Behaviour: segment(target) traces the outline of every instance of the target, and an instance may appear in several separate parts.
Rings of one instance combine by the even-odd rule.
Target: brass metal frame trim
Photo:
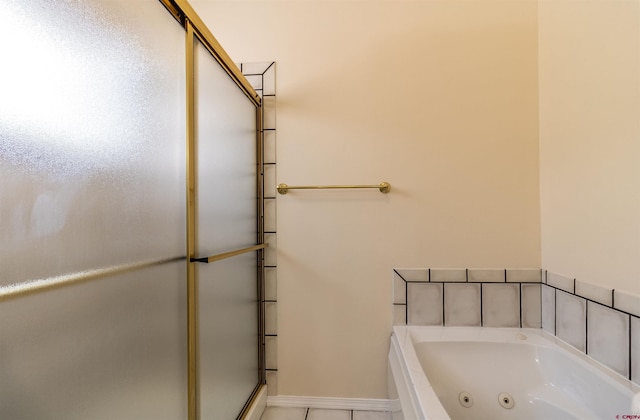
[[[251,85],[241,72],[237,66],[216,39],[189,3],[185,0],[159,0],[167,9],[181,24],[185,25],[187,20],[190,22],[195,33],[222,67],[249,98],[253,101],[256,106],[260,105],[262,100],[260,96]]]
[[[391,189],[391,185],[387,182],[382,182],[377,185],[331,185],[309,186],[290,186],[284,183],[278,184],[277,189],[278,193],[283,194],[287,194],[288,191],[294,189],[367,189],[374,188],[379,189],[380,192],[384,194],[389,193]]]
[[[186,89],[186,150],[187,184],[186,194],[187,212],[186,216],[187,248],[187,344],[187,372],[188,420],[197,420],[199,411],[198,396],[198,375],[197,368],[198,364],[197,305],[197,291],[196,270],[195,265],[189,262],[196,256],[196,196],[195,139],[196,133],[195,110],[195,45],[196,41],[192,24],[188,19],[185,23],[186,34],[185,41]]]
[[[260,250],[268,247],[268,244],[264,243],[244,248],[219,254],[213,256],[198,258],[191,258],[190,261],[193,262],[210,263],[228,258],[247,253],[254,251]]]
[[[257,262],[258,267],[257,280],[258,327],[259,331],[258,354],[259,361],[258,383],[247,404],[240,414],[240,418],[254,399],[260,386],[266,382],[264,344],[264,298],[264,251],[263,214],[263,193],[262,106],[262,99],[230,58],[186,0],[159,0],[186,29],[186,64],[187,158],[187,280],[188,364],[188,420],[195,420],[200,417],[199,386],[198,368],[199,364],[198,313],[198,284],[196,262],[212,262],[249,252],[258,251]],[[196,203],[197,197],[196,164],[196,146],[195,55],[195,43],[197,39],[202,44],[242,91],[252,102],[256,108],[256,149],[257,227],[257,245],[246,248],[204,258],[197,258],[197,224]]]

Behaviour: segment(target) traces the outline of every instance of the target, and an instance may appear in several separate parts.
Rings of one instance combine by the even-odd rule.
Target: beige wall
[[[190,1],[232,58],[239,62],[277,61],[277,139],[278,181],[290,184],[367,184],[389,181],[394,189],[388,196],[375,191],[294,192],[278,198],[278,343],[279,395],[386,398],[386,358],[392,318],[392,267],[540,267],[539,165],[538,161],[537,6],[536,1]]]
[[[540,143],[541,177],[542,262],[544,267],[552,271],[611,288],[640,293],[638,266],[640,259],[640,0],[587,1],[555,0],[539,2]]]

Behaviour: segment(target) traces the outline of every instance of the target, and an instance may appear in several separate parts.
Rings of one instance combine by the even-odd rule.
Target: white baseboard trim
[[[352,410],[363,411],[381,411],[392,412],[400,410],[400,400],[380,399],[350,398],[316,397],[280,395],[278,396],[269,396],[267,399],[267,406],[288,407],[293,407]]]

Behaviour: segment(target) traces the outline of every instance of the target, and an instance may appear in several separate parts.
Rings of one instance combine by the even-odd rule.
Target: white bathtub
[[[389,354],[390,380],[390,394],[399,398],[403,411],[394,418],[439,420],[450,419],[518,419],[573,419],[585,420],[640,418],[632,413],[631,405],[637,386],[586,357],[559,345],[554,337],[538,329],[451,327],[394,327]]]

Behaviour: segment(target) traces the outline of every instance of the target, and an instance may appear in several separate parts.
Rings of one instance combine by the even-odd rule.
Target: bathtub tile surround
[[[521,324],[523,328],[541,328],[541,284],[535,284],[521,283],[520,288],[522,306],[521,307]]]
[[[640,317],[640,296],[625,292],[616,290],[613,291],[614,307],[618,310],[629,313],[635,316]]]
[[[399,269],[397,271],[398,277],[402,282],[406,281],[417,282],[423,282],[429,280],[429,270],[425,269]]]
[[[393,286],[394,304],[406,305],[407,301],[406,299],[407,295],[406,288],[407,283],[401,273],[394,271],[393,274]]]
[[[479,283],[444,283],[444,324],[448,326],[478,326],[482,325],[481,312],[481,288]]]
[[[630,354],[631,361],[630,365],[631,371],[631,380],[636,383],[640,385],[640,318],[635,317],[631,316],[631,324],[630,328],[631,332],[631,344],[630,348],[631,356]]]
[[[629,377],[629,330],[630,316],[623,313],[591,301],[587,301],[587,311],[589,315],[587,319],[587,329],[589,332],[587,339],[587,347],[589,355],[625,377]],[[616,343],[621,345],[612,346],[610,343]]]
[[[513,283],[493,284],[482,284],[482,296],[483,302],[482,309],[483,325],[490,327],[512,327],[519,328],[521,323],[520,304],[520,288],[518,284]]]
[[[546,275],[546,283],[558,289],[561,289],[568,292],[573,293],[575,285],[575,280],[571,278],[561,275],[553,273],[547,272]]]
[[[411,325],[442,325],[443,319],[443,283],[422,283],[410,283],[406,285],[408,304],[407,322]]]
[[[542,285],[543,304],[542,308],[543,328],[609,368],[637,384],[640,384],[640,297],[635,295],[590,284],[558,274],[546,272],[546,284]],[[571,327],[575,331],[568,331]],[[582,336],[584,333],[584,346]]]
[[[506,282],[525,283],[540,283],[541,279],[541,269],[506,269]]]
[[[560,274],[537,269],[453,269],[426,269],[394,270],[393,280],[394,292],[394,325],[475,326],[541,328],[591,358],[640,386],[640,296],[591,284]]]
[[[429,325],[462,326],[509,326],[533,328],[541,328],[541,269],[413,269],[396,269],[393,274],[394,308],[394,325]]]
[[[439,282],[467,282],[467,270],[463,269],[428,269],[429,277],[426,281]]]
[[[555,308],[556,306],[556,298],[555,289],[542,284],[541,289],[541,312],[542,328],[548,332],[555,335],[556,333]]]
[[[506,270],[502,269],[467,269],[469,283],[470,282],[497,282],[504,283],[506,280]]]
[[[601,286],[595,285],[590,284],[576,279],[575,286],[575,293],[580,296],[582,296],[592,301],[601,303],[602,304],[611,307],[613,306],[613,294],[611,289],[607,289]]]
[[[581,351],[586,353],[586,299],[565,292],[561,290],[556,290],[556,336]]]
[[[277,269],[276,248],[277,244],[276,205],[276,88],[275,78],[276,62],[262,62],[260,63],[240,63],[238,66],[262,99],[263,105],[263,168],[264,220],[265,242],[269,244],[264,253],[265,277],[265,287],[263,301],[265,317],[265,358],[268,395],[277,395],[277,345],[278,341],[277,324]]]

